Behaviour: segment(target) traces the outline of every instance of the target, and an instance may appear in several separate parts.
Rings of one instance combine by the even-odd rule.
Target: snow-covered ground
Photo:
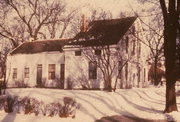
[[[70,90],[47,89],[32,88],[22,89],[8,89],[8,93],[13,95],[17,95],[22,97],[26,96],[33,97],[48,103],[54,101],[61,99],[66,96],[74,98],[80,105],[80,109],[76,113],[76,118],[61,118],[57,116],[53,117],[44,116],[42,115],[36,116],[33,114],[29,115],[25,115],[22,113],[18,114],[14,113],[8,114],[3,111],[0,111],[0,121],[3,122],[92,122],[102,117],[114,115],[121,115],[134,116],[146,119],[157,119],[155,120],[162,119],[173,119],[176,121],[180,121],[180,112],[175,112],[168,114],[162,114],[165,106],[165,87],[160,88],[156,88],[150,87],[152,88],[144,88],[122,89],[115,92],[94,91]],[[177,101],[178,109],[180,109],[180,96],[177,96]]]

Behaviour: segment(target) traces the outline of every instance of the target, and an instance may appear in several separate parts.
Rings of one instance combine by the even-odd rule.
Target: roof
[[[128,17],[126,18],[116,19],[104,20],[100,20],[94,21],[89,24],[89,30],[85,32],[81,32],[77,34],[74,38],[70,39],[62,39],[44,40],[40,41],[26,42],[22,44],[13,50],[10,54],[12,55],[20,53],[23,54],[30,54],[42,52],[62,51],[62,47],[65,45],[81,45],[86,47],[89,46],[93,46],[108,45],[117,44],[124,35],[132,25],[136,19],[136,17]]]
[[[62,47],[67,43],[73,39],[54,39],[52,40],[44,40],[40,41],[40,40],[38,41],[26,42],[22,44],[13,50],[10,54],[12,55],[20,53],[23,54],[30,54],[42,52],[60,51],[62,51]]]
[[[81,32],[77,34],[74,38],[75,41],[68,44],[70,45],[81,45],[86,47],[87,46],[91,46],[108,45],[117,44],[124,35],[132,25],[136,19],[138,17],[125,17],[127,18],[116,19],[104,20],[100,20],[94,21],[89,24],[89,30],[85,32]]]

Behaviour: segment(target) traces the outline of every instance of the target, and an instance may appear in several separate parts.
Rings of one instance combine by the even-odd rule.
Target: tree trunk
[[[177,111],[176,99],[175,86],[175,78],[174,74],[175,66],[175,56],[176,46],[177,28],[178,18],[176,8],[176,0],[169,0],[168,9],[168,11],[166,7],[165,0],[160,0],[160,4],[162,9],[164,22],[164,52],[165,58],[166,76],[166,104],[164,112],[168,112],[168,113],[173,111]]]
[[[110,92],[112,92],[112,81],[111,76],[107,76],[105,79],[105,88],[104,89]]]
[[[175,54],[176,42],[176,38],[173,37],[174,34],[172,33],[175,33],[172,28],[168,28],[168,33],[166,33],[165,36],[165,43],[166,41],[164,49],[165,57],[166,76],[166,105],[165,112],[169,112],[168,113],[173,111],[177,111],[176,99],[175,84],[176,83],[174,74],[175,66]],[[167,35],[168,34],[168,37]]]
[[[170,77],[172,76],[167,76],[166,92],[166,104],[164,112],[168,112],[167,113],[174,111],[177,111],[176,99],[175,86],[175,81],[171,79],[174,79]]]
[[[158,61],[156,56],[155,58],[154,63],[154,72],[153,70],[154,74],[154,85],[158,85],[159,83],[157,76],[157,65]]]

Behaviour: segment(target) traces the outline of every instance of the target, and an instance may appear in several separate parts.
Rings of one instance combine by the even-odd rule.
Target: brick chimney
[[[82,32],[86,32],[88,29],[89,22],[86,16],[84,15],[86,14],[82,14],[81,18],[80,27],[80,31]]]

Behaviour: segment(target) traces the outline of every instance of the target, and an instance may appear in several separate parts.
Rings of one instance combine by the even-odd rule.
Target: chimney
[[[89,22],[87,18],[86,18],[84,14],[83,13],[81,17],[80,28],[81,33],[82,32],[86,32],[88,30],[88,26]]]

